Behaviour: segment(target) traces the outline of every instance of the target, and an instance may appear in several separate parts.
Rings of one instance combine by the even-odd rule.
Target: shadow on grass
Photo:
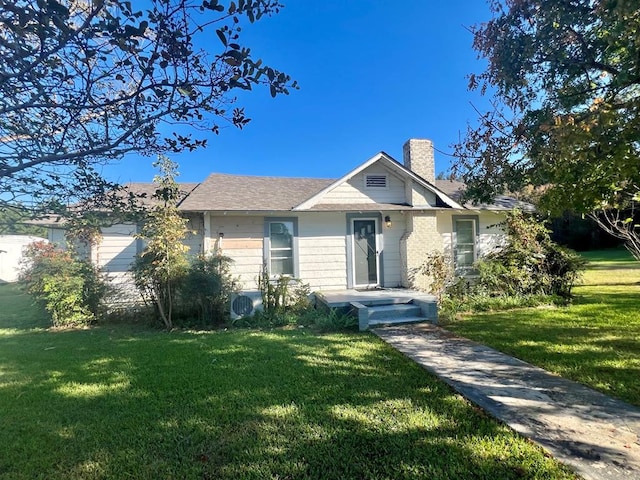
[[[631,265],[635,265],[638,263],[636,260],[626,248],[621,247],[619,248],[614,248],[599,250],[580,252],[581,256],[588,260],[590,267],[593,262],[617,263],[626,263]]]
[[[44,309],[38,305],[36,305],[32,296],[24,291],[20,285],[15,283],[0,284],[0,329],[18,329],[47,328],[50,324],[50,317]]]
[[[407,359],[370,335],[309,335],[303,331],[186,333],[135,332],[119,327],[50,333],[35,331],[0,337],[0,407],[5,419],[0,438],[4,453],[0,458],[0,476],[16,478],[260,478],[536,478],[544,470],[553,478],[570,478],[538,450],[467,403]]]

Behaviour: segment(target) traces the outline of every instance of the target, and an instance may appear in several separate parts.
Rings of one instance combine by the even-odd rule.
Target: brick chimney
[[[431,183],[435,183],[435,165],[433,144],[431,140],[423,139],[409,139],[403,146],[403,158],[404,166],[426,180]]]

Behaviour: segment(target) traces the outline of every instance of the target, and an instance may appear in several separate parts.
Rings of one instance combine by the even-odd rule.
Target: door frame
[[[383,286],[384,270],[384,250],[382,228],[382,213],[378,212],[373,212],[369,213],[350,213],[346,215],[347,231],[346,241],[347,251],[347,288],[371,288]],[[376,270],[377,279],[376,283],[362,284],[356,284],[355,277],[355,264],[354,241],[353,235],[354,231],[353,225],[355,220],[370,220],[374,221],[376,246],[377,253]]]

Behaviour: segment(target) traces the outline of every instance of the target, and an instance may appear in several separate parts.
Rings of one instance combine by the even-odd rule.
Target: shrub
[[[446,291],[447,286],[451,284],[454,278],[454,271],[451,258],[439,252],[435,252],[427,255],[423,263],[418,267],[417,272],[430,278],[429,292],[437,297],[439,303],[442,299]]]
[[[271,279],[268,269],[264,267],[258,277],[258,288],[261,293],[263,309],[264,314],[280,314],[286,308],[289,298],[289,287],[293,280],[290,276],[281,275],[275,279]]]
[[[585,261],[576,253],[558,245],[550,239],[549,232],[544,225],[518,211],[514,211],[508,215],[504,224],[507,235],[506,245],[476,263],[477,276],[472,278],[461,278],[448,285],[439,303],[439,314],[442,319],[452,318],[461,312],[474,311],[501,310],[534,306],[545,304],[565,304],[571,298],[571,291],[585,265]]]
[[[230,295],[234,290],[234,282],[230,272],[230,267],[232,260],[228,257],[220,255],[200,255],[192,259],[188,270],[184,279],[178,287],[178,295],[180,306],[180,316],[185,317],[194,314],[202,325],[218,325],[223,323],[228,319]]]
[[[308,284],[284,275],[272,279],[264,266],[257,281],[263,299],[263,310],[256,312],[253,316],[237,319],[232,322],[233,326],[255,328],[270,328],[288,326],[309,327],[323,332],[336,331],[357,327],[358,319],[345,313],[333,310],[316,309],[311,301],[310,288]]]
[[[45,242],[34,242],[25,249],[21,273],[21,281],[25,284],[27,289],[46,310],[51,314],[53,327],[87,325],[96,318],[107,288],[106,283],[96,268],[88,261],[80,260],[75,257],[71,251],[57,248],[53,245]]]
[[[272,279],[267,268],[263,266],[257,281],[260,292],[262,297],[263,311],[261,315],[266,316],[285,316],[288,314],[298,314],[304,312],[311,306],[310,297],[310,289],[309,285],[284,274]]]
[[[567,299],[558,296],[540,295],[514,295],[492,296],[485,294],[476,292],[472,292],[464,295],[445,295],[439,305],[439,322],[445,323],[456,318],[461,314],[475,312],[501,311],[522,308],[527,308],[536,307],[544,305],[566,305]]]
[[[505,225],[507,236],[507,244],[498,251],[490,254],[476,265],[479,273],[478,285],[491,295],[553,295],[569,298],[574,285],[585,265],[585,261],[576,253],[553,242],[544,224],[515,210],[508,215]]]

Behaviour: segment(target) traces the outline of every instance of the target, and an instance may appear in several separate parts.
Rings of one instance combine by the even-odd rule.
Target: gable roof
[[[297,178],[211,174],[181,203],[180,209],[192,211],[288,211],[331,184],[334,180],[311,178]]]
[[[326,194],[349,180],[375,163],[379,163],[388,169],[400,176],[405,178],[409,178],[429,191],[435,194],[438,206],[442,206],[450,208],[462,209],[464,208],[442,191],[412,171],[408,169],[384,152],[381,152],[349,172],[344,176],[332,183],[312,197],[307,199],[295,207],[294,210],[311,210],[315,207],[323,206],[322,199]],[[405,207],[411,208],[407,203],[400,205],[392,205],[395,207]]]
[[[449,208],[459,210],[482,210],[503,211],[518,208],[527,211],[533,211],[533,206],[508,196],[498,196],[493,203],[485,204],[461,203],[465,185],[461,182],[446,180],[436,180],[434,185],[408,169],[384,152],[381,152],[338,179],[326,179],[237,175],[213,173],[199,184],[180,184],[187,193],[178,207],[184,211],[242,211],[246,212],[277,211],[399,211]],[[323,203],[324,196],[375,163],[379,163],[398,176],[412,180],[436,196],[436,204],[432,206],[412,206],[407,203],[392,204],[386,203]],[[154,184],[129,184],[137,187],[137,191],[148,191],[149,197],[155,191]]]

